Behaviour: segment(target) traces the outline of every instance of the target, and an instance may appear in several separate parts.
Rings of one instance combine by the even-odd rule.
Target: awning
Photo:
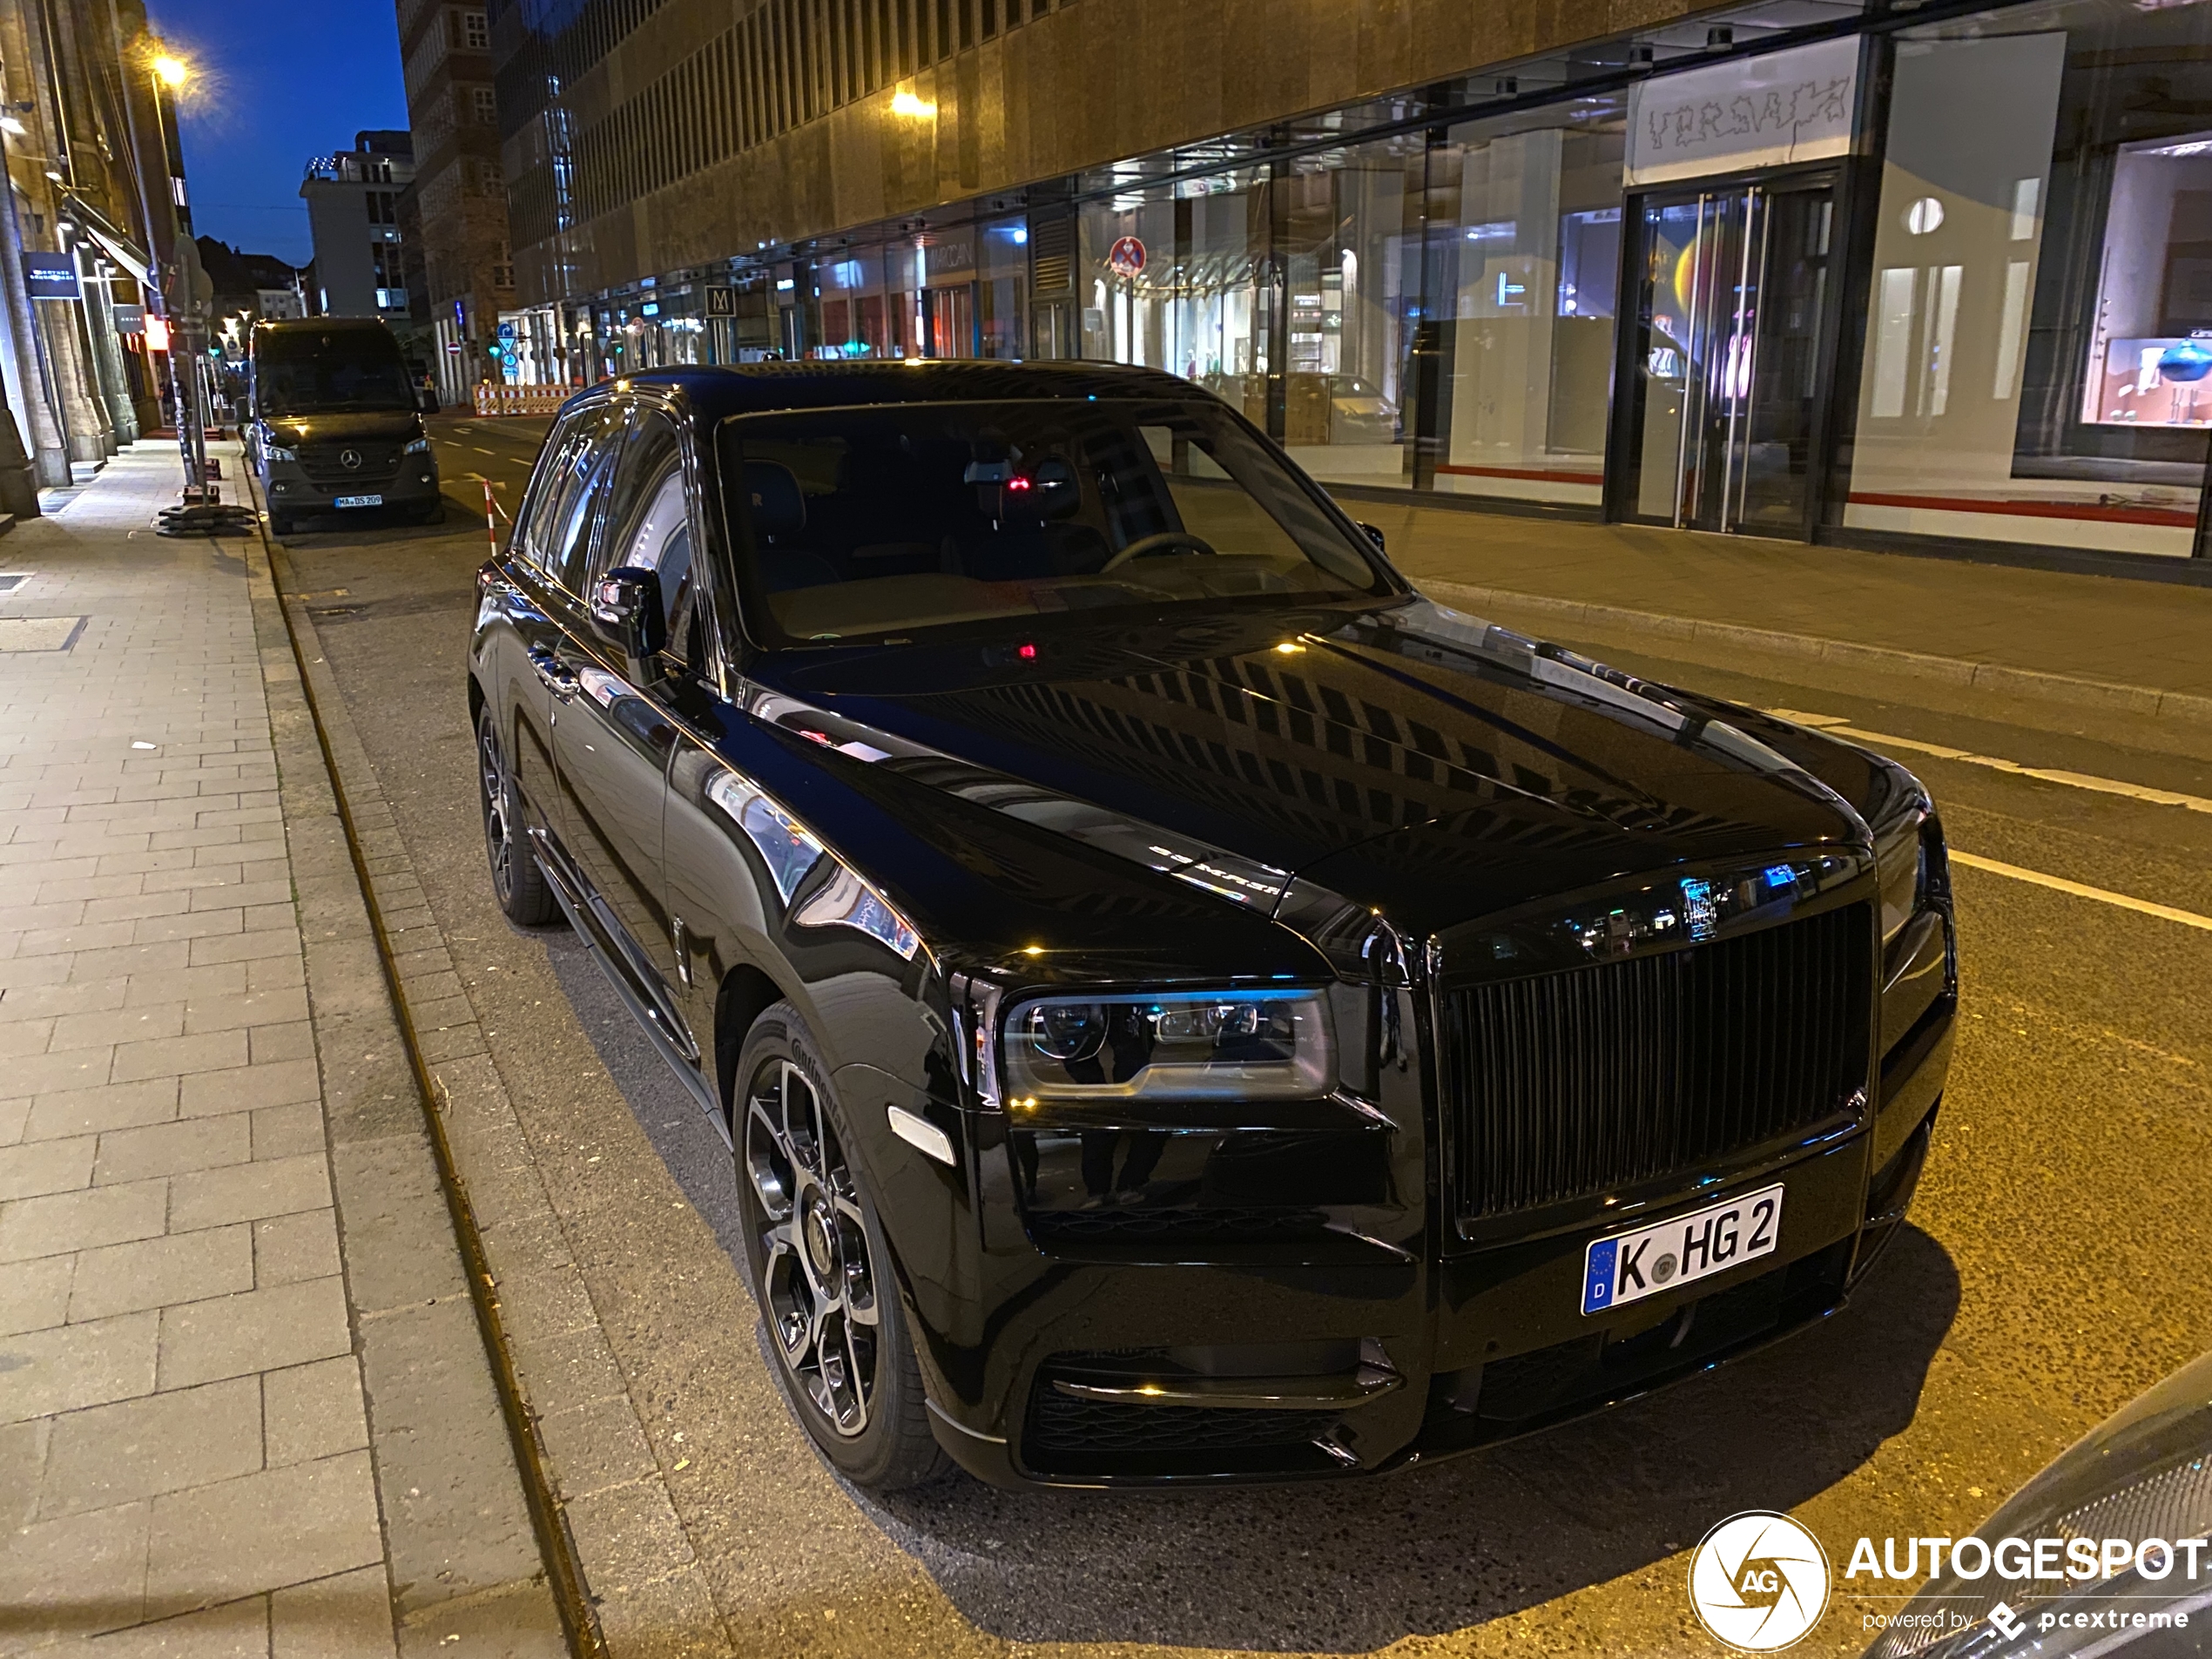
[[[148,258],[130,239],[127,233],[112,224],[72,192],[67,195],[68,205],[87,234],[105,251],[107,254],[143,285],[153,286]]]

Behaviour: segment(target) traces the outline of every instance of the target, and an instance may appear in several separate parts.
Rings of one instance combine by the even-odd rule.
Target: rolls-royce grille
[[[1541,1206],[1708,1167],[1833,1116],[1865,1082],[1871,916],[1857,904],[1752,934],[1656,954],[1517,980],[1446,990],[1442,1001],[1441,1058],[1446,1097],[1454,1116],[1460,1215],[1467,1221]]]

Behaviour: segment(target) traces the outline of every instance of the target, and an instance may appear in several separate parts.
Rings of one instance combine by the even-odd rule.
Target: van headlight
[[[1311,1100],[1328,1095],[1338,1081],[1334,1042],[1325,995],[1318,989],[1266,989],[1057,995],[1022,1002],[1008,1016],[1002,1042],[1006,1097],[1015,1107],[1119,1102]]]
[[[403,447],[403,453],[408,454],[428,453],[432,445],[428,435],[417,437],[407,442]]]
[[[294,448],[272,444],[266,444],[263,452],[268,461],[297,462],[297,454]]]

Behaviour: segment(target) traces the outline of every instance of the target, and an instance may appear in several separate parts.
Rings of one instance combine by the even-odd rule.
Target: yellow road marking
[[[2072,895],[2121,907],[2208,932],[2212,932],[2212,917],[2152,902],[1953,849],[1948,853],[1951,863],[2034,884]]]

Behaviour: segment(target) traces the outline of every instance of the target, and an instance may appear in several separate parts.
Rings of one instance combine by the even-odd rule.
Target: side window
[[[677,432],[663,416],[646,412],[626,447],[617,475],[600,570],[627,566],[655,570],[659,574],[671,655],[695,664],[702,659],[693,625],[704,618],[693,604],[689,502]]]
[[[514,551],[543,570],[547,565],[545,549],[552,539],[552,527],[557,521],[568,465],[577,449],[581,433],[594,423],[590,415],[572,418],[550,436],[519,515],[512,543]]]
[[[582,414],[567,433],[529,513],[525,537],[525,556],[548,577],[573,591],[581,591],[596,509],[604,495],[615,446],[607,441],[620,433],[623,418],[619,408],[604,406]]]

